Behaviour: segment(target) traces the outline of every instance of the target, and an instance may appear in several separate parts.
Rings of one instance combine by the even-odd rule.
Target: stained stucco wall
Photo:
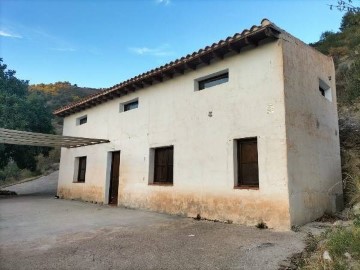
[[[339,141],[339,136],[334,67],[332,59],[320,53],[292,37],[284,36],[283,47],[286,119],[286,128],[288,149],[287,153],[288,159],[290,204],[291,222],[295,225],[300,225],[318,218],[325,212],[334,212],[337,204],[340,207],[342,198],[341,169]],[[319,79],[331,87],[331,94],[332,102],[320,94],[319,87]]]
[[[130,207],[150,209],[156,211],[193,216],[199,214],[207,219],[230,220],[239,223],[253,225],[263,220],[271,227],[279,229],[290,229],[290,221],[288,197],[283,72],[281,42],[275,41],[251,50],[245,50],[237,55],[155,85],[65,118],[64,123],[64,135],[92,137],[109,139],[112,143],[73,149],[62,149],[58,192],[61,197],[87,200],[107,203],[110,161],[110,151],[121,150],[119,190],[119,204]],[[234,189],[234,138],[258,137],[258,142],[260,190],[246,190]],[[174,144],[174,186],[148,185],[149,173],[149,148]],[[229,82],[201,91],[194,91],[195,79],[226,69],[229,69]],[[86,183],[73,183],[75,157],[87,155]],[[139,108],[130,111],[119,113],[119,104],[135,98],[139,98]],[[86,125],[76,126],[76,118],[86,114],[88,121]]]

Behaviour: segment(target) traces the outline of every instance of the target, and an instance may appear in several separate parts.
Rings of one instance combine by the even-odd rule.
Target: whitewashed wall
[[[296,39],[284,36],[284,70],[286,117],[286,127],[288,146],[289,190],[290,197],[291,221],[293,225],[300,225],[318,218],[325,212],[334,212],[337,208],[341,208],[342,200],[342,190],[338,119],[336,97],[335,72],[332,58],[326,56]],[[331,101],[319,93],[319,79],[331,87]]]
[[[119,204],[130,207],[150,209],[157,211],[190,216],[200,215],[208,219],[231,220],[238,223],[253,225],[262,220],[275,229],[290,229],[290,218],[288,184],[283,71],[283,59],[281,41],[275,41],[250,50],[244,50],[240,54],[141,90],[123,97],[113,100],[65,118],[64,123],[64,135],[109,139],[112,143],[73,149],[62,149],[58,193],[62,197],[107,203],[110,160],[110,151],[121,150],[119,190]],[[257,136],[259,159],[259,190],[246,190],[234,189],[234,139]],[[149,169],[149,148],[174,144],[174,186],[162,186],[148,185]],[[194,91],[194,80],[225,69],[229,69],[229,82],[200,91]],[[86,183],[74,183],[74,159],[79,156],[87,156]],[[139,108],[130,111],[119,113],[119,104],[139,97]],[[76,126],[76,118],[87,114],[87,124]]]

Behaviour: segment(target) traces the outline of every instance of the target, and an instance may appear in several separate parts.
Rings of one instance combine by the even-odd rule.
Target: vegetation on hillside
[[[31,92],[36,92],[41,94],[45,97],[47,104],[52,111],[58,108],[67,104],[78,100],[87,96],[95,93],[100,90],[92,88],[79,87],[75,84],[73,85],[68,82],[55,82],[57,83],[43,84],[37,84],[28,86]]]
[[[346,192],[346,201],[353,204],[360,201],[352,199],[357,196],[354,187],[360,187],[360,149],[360,11],[349,11],[343,17],[339,32],[333,32],[327,31],[322,34],[318,42],[310,44],[323,53],[332,56],[334,59],[336,71],[336,80],[339,117],[340,137],[344,187]]]
[[[337,90],[339,106],[342,106],[352,104],[359,102],[360,94],[360,11],[358,12],[349,12],[345,14],[342,20],[339,32],[325,31],[321,36],[319,41],[310,45],[314,47],[323,53],[332,56],[334,60],[336,69]]]
[[[44,133],[52,133],[61,134],[62,130],[62,119],[56,117],[51,113],[55,109],[94,93],[98,91],[97,89],[79,87],[68,82],[58,82],[51,84],[45,84],[29,85],[28,81],[18,79],[15,75],[16,71],[7,69],[7,65],[0,58],[0,128],[4,128]],[[59,162],[60,153],[58,149],[53,149],[46,147],[39,147],[16,145],[0,144],[0,185],[44,173],[55,168],[53,164]]]
[[[51,122],[51,112],[45,104],[44,97],[36,93],[32,93],[28,91],[28,81],[18,79],[15,75],[16,71],[8,70],[6,65],[2,63],[2,59],[0,59],[0,128],[14,129],[28,131],[47,133],[52,133],[53,129]],[[35,172],[36,166],[36,161],[35,157],[40,153],[47,154],[49,150],[48,148],[0,144],[0,169],[3,169],[9,162],[13,162],[21,169],[28,169]]]
[[[319,41],[311,45],[324,53],[332,56],[335,60],[337,92],[339,115],[339,121],[341,152],[344,188],[347,206],[355,206],[352,211],[348,210],[346,216],[354,221],[342,221],[338,222],[338,226],[332,226],[319,236],[309,234],[306,241],[307,247],[301,255],[301,259],[295,259],[294,263],[297,269],[311,270],[320,269],[338,270],[347,269],[360,269],[360,214],[359,210],[360,204],[360,10],[355,9],[345,14],[342,20],[340,31],[336,33],[327,31],[322,34]],[[337,1],[341,4],[346,4],[346,1]]]

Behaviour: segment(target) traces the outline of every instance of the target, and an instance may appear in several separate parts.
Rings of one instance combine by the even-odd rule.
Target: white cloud
[[[171,0],[156,0],[156,3],[159,4],[169,5],[171,2]]]
[[[169,45],[167,44],[165,44],[155,48],[143,47],[135,47],[129,48],[130,51],[138,55],[148,55],[152,56],[161,57],[172,55],[175,54],[170,50],[169,49]]]
[[[0,30],[0,36],[4,37],[13,38],[22,38],[22,36],[17,34],[14,34],[4,30]]]

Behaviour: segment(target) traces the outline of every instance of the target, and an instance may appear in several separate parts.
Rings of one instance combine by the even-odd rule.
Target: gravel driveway
[[[158,269],[278,269],[279,263],[295,252],[299,252],[303,249],[302,234],[291,232],[277,232],[270,230],[261,230],[251,227],[207,221],[197,221],[192,219],[139,210],[134,210],[80,202],[55,199],[57,172],[33,181],[5,188],[18,192],[18,196],[0,198],[0,269]]]

